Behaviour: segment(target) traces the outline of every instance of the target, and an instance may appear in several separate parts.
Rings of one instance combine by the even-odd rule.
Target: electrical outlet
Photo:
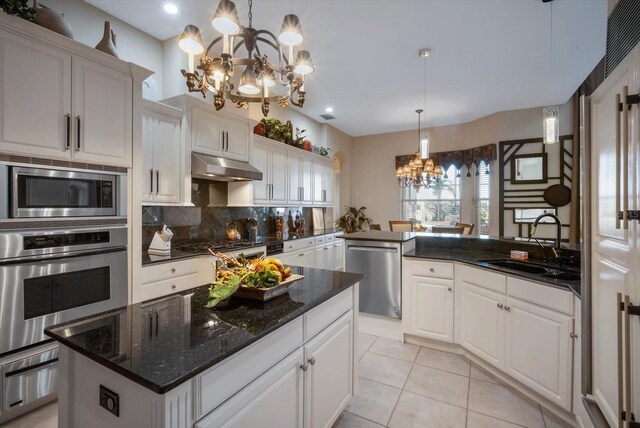
[[[99,391],[99,405],[119,418],[119,395],[100,384]]]

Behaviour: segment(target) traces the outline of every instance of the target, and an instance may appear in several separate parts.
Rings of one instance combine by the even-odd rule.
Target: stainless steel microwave
[[[83,170],[71,170],[7,164],[0,164],[0,219],[72,217],[115,216],[126,216],[126,174],[94,172]]]

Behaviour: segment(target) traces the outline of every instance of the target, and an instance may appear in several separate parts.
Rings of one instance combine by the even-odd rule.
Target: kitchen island
[[[231,298],[227,305],[213,310],[206,308],[209,284],[164,297],[48,328],[45,333],[60,343],[59,427],[129,427],[170,428],[233,426],[241,427],[264,426],[292,427],[307,426],[331,426],[353,395],[356,376],[358,291],[361,275],[317,269],[293,268],[305,277],[290,287],[289,293],[264,303]]]

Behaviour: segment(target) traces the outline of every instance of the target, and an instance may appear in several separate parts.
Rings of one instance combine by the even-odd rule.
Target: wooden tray
[[[233,296],[252,300],[267,301],[288,292],[289,286],[294,282],[304,278],[304,275],[292,274],[289,278],[273,288],[254,288],[241,285]]]

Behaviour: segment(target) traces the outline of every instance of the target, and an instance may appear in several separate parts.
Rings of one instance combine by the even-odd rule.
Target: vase
[[[36,17],[34,22],[38,25],[53,31],[69,38],[73,39],[73,32],[71,27],[65,18],[64,14],[55,11],[43,5],[39,5],[38,0],[33,0],[33,8],[36,12]]]
[[[95,46],[95,50],[96,49],[118,58],[116,47],[116,36],[114,32],[111,28],[111,24],[110,21],[105,21],[104,26],[104,30],[103,37],[99,43]]]

